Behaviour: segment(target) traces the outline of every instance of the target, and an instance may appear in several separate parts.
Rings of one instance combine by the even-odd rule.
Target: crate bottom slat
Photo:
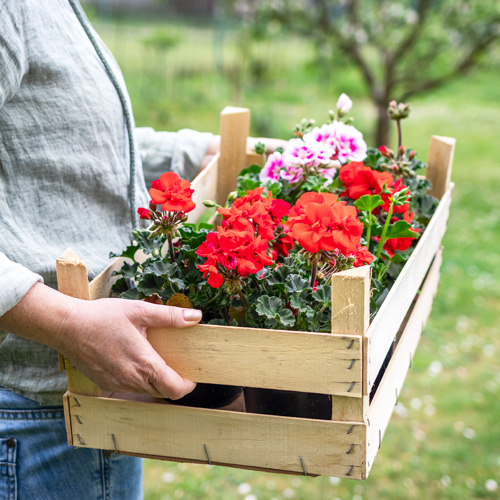
[[[309,475],[332,475],[360,479],[363,466],[365,445],[365,424],[353,422],[337,422],[203,409],[76,395],[67,393],[65,397],[71,413],[72,442],[74,446],[123,451],[135,455],[163,456],[167,459],[208,464],[207,451],[213,464],[231,465],[243,468],[269,469],[303,475],[303,463]]]

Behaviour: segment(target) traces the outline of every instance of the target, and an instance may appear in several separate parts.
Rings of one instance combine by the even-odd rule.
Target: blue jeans
[[[36,402],[0,387],[0,500],[142,500],[142,460],[138,458],[114,454],[106,451],[68,447],[63,408],[42,406]]]

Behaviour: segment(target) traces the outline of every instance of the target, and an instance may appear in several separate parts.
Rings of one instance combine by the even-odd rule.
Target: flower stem
[[[317,270],[317,255],[313,256],[312,264],[311,277],[310,286],[313,287],[316,280]]]
[[[377,252],[376,258],[379,259],[384,244],[385,244],[386,240],[386,236],[391,220],[393,212],[394,204],[394,199],[391,203],[390,207],[384,227],[381,235]]]
[[[397,120],[396,121],[397,125],[398,137],[398,160],[401,160],[401,155],[400,148],[402,144],[402,133],[401,120],[399,119]]]
[[[169,247],[169,251],[172,262],[175,262],[175,254],[172,239],[172,237],[170,233],[168,233],[167,236],[168,243]]]
[[[368,222],[369,224],[367,230],[367,249],[369,252],[370,248],[371,238],[371,234],[373,222],[373,216],[371,210],[369,213],[369,218]]]
[[[238,291],[238,295],[245,309],[248,309],[249,307],[248,301],[244,293],[241,289],[239,290]]]

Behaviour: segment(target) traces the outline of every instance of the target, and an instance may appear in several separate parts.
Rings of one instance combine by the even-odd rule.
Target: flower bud
[[[416,153],[413,149],[412,152],[411,150],[408,157],[410,161],[411,160],[415,157]]]
[[[339,98],[337,102],[337,110],[339,114],[339,116],[343,116],[345,115],[351,110],[352,106],[352,100],[344,93],[342,93]]]
[[[232,191],[234,192],[229,193],[228,197],[228,201],[232,202],[233,201],[237,198],[238,194],[237,191]]]
[[[387,146],[384,145],[379,147],[379,150],[384,157],[389,158],[393,155],[390,154],[392,153]]]
[[[404,145],[401,145],[399,148],[399,155],[402,156],[403,156],[406,150],[405,149]]]
[[[149,203],[149,207],[152,212],[156,211],[157,206],[155,202],[152,199]]]
[[[217,206],[217,205],[214,201],[210,200],[204,200],[203,203],[204,206],[208,208],[212,208]]]

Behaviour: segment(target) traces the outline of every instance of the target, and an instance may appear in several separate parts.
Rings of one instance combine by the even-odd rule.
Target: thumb
[[[166,327],[182,328],[197,325],[202,318],[202,313],[200,310],[175,307],[142,302],[143,308],[141,322],[145,327],[157,328]]]

